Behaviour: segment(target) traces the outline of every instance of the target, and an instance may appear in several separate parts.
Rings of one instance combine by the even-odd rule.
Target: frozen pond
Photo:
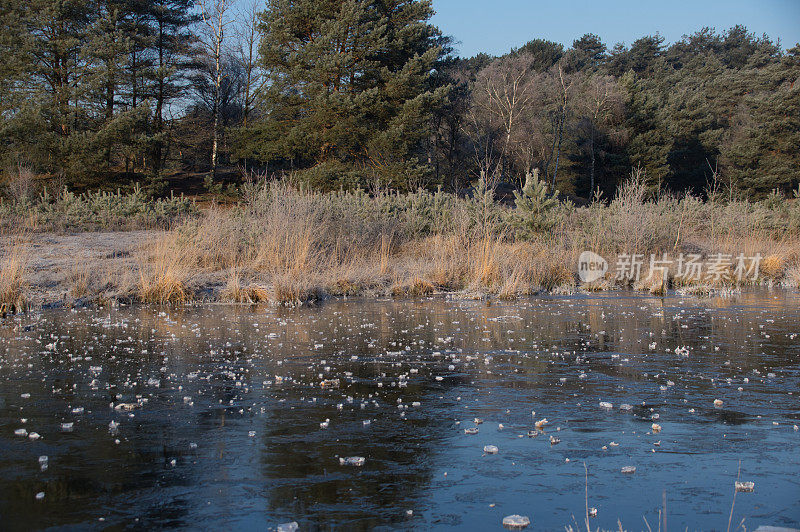
[[[452,301],[440,298],[418,301],[330,301],[316,308],[284,309],[213,306],[180,309],[132,308],[43,312],[0,322],[0,530],[53,527],[118,528],[266,529],[297,520],[301,530],[434,529],[502,530],[503,518],[516,513],[531,518],[530,530],[584,526],[587,464],[591,528],[640,530],[658,526],[665,499],[668,530],[726,530],[739,466],[741,482],[754,482],[753,492],[737,492],[731,527],[798,526],[800,515],[800,353],[800,295],[762,291],[726,299],[656,298],[624,293],[541,298],[507,302]]]

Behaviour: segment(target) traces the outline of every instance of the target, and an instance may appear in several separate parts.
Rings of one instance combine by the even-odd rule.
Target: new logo
[[[587,283],[597,280],[603,277],[608,270],[608,263],[602,256],[590,251],[585,251],[580,254],[578,261],[578,274],[582,282]]]

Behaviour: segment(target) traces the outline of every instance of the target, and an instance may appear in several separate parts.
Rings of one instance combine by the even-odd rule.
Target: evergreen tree
[[[744,191],[754,198],[762,198],[775,188],[787,192],[798,182],[800,174],[800,80],[800,46],[795,45],[780,61],[769,66],[767,80],[760,89],[748,92],[729,132],[727,141],[722,147],[722,156],[725,170],[738,189]]]
[[[539,169],[534,169],[533,173],[527,173],[525,183],[522,192],[514,191],[516,210],[514,214],[514,223],[517,229],[517,234],[525,238],[530,238],[541,232],[551,229],[555,223],[553,212],[559,204],[558,199],[559,192],[557,188],[551,195],[545,182],[539,179]]]
[[[270,0],[263,16],[261,58],[268,80],[263,106],[270,111],[263,122],[240,137],[247,145],[243,152],[262,161],[288,160],[294,167],[314,169],[306,174],[316,187],[327,188],[364,184],[374,175],[393,187],[404,188],[414,176],[426,171],[419,158],[423,141],[429,134],[429,113],[444,102],[446,89],[433,87],[431,72],[445,51],[439,31],[427,23],[433,12],[429,1],[409,0]]]
[[[627,93],[628,97],[626,104],[627,112],[626,126],[629,130],[630,140],[628,146],[628,153],[632,166],[643,167],[650,190],[657,190],[662,187],[669,171],[668,157],[671,146],[671,139],[666,128],[664,96],[653,88],[653,82],[638,77],[631,70],[620,79],[621,85]]]
[[[164,128],[164,108],[185,90],[188,75],[195,67],[194,61],[196,36],[190,32],[191,27],[198,19],[191,11],[193,0],[156,0],[151,2],[149,7],[150,31],[154,55],[152,96],[154,100],[152,155],[153,170],[156,174],[160,172],[164,162],[166,139]]]
[[[568,53],[565,67],[570,71],[596,71],[605,60],[606,46],[597,35],[588,33],[573,42],[573,47]]]

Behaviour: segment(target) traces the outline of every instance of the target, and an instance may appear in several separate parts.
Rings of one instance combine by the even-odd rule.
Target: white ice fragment
[[[364,457],[353,456],[351,457],[340,457],[339,459],[340,465],[355,466],[359,467],[364,465],[366,460]]]
[[[484,453],[489,454],[497,454],[499,451],[498,447],[494,445],[485,445],[483,449]]]
[[[636,472],[636,467],[634,466],[623,466],[621,470],[622,473],[627,474],[632,474]]]
[[[296,532],[299,528],[298,522],[294,522],[279,524],[276,529],[276,532]]]
[[[530,521],[529,517],[515,514],[504,517],[502,523],[504,528],[512,530],[521,530],[525,528],[530,525]]]
[[[613,408],[613,404],[609,402],[603,401],[602,400],[599,404],[600,407],[606,409],[611,409]]]
[[[754,491],[754,482],[748,481],[747,482],[743,481],[735,481],[735,491],[740,492],[750,492]]]

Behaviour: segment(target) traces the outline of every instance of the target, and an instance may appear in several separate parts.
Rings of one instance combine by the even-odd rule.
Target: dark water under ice
[[[640,530],[657,528],[665,500],[668,530],[726,530],[737,476],[756,485],[752,493],[737,493],[731,527],[798,526],[800,518],[800,394],[800,295],[762,291],[727,299],[655,298],[632,294],[582,295],[492,303],[435,299],[420,301],[329,301],[316,308],[282,309],[209,306],[182,309],[134,308],[43,312],[0,322],[0,529],[109,528],[265,529],[296,520],[301,530],[434,529],[502,530],[501,521],[509,513],[530,516],[533,530],[585,526],[585,463],[588,470],[588,506],[598,509],[591,528]],[[365,457],[364,466],[340,465],[339,457]],[[536,437],[527,435],[542,418],[549,420]],[[485,445],[496,445],[498,454],[484,454]],[[477,434],[464,434],[480,418]],[[636,466],[634,474],[621,474],[623,466]]]

